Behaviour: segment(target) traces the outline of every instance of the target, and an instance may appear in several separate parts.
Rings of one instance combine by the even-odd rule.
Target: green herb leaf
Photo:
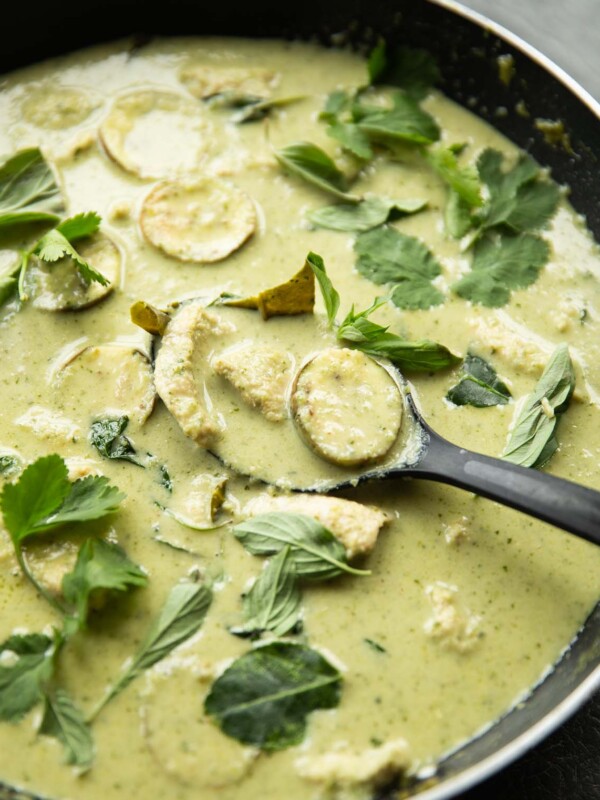
[[[484,229],[500,225],[507,226],[515,231],[533,230],[545,226],[555,211],[560,195],[560,190],[556,184],[546,181],[539,180],[540,170],[536,163],[527,155],[523,155],[512,169],[503,172],[503,157],[498,151],[487,149],[480,154],[477,165],[480,177],[488,189],[489,199],[481,211],[480,223]]]
[[[41,260],[52,263],[66,256],[73,260],[83,279],[88,283],[93,281],[105,286],[109,285],[109,281],[82,258],[73,245],[72,242],[90,235],[98,229],[100,218],[95,212],[79,214],[62,222],[59,226],[47,232],[37,243],[32,252]]]
[[[444,214],[444,221],[446,230],[449,235],[456,239],[461,239],[471,228],[474,221],[471,212],[471,207],[458,193],[451,189],[449,192]]]
[[[237,124],[242,124],[261,120],[268,116],[274,109],[282,108],[305,99],[301,96],[289,96],[291,97],[269,98],[256,98],[251,102],[246,103],[235,113],[231,116],[231,121]]]
[[[346,176],[342,173],[328,154],[314,144],[306,142],[302,142],[287,147],[275,152],[275,156],[281,165],[289,171],[321,189],[349,202],[358,202],[359,198],[348,192],[349,185]]]
[[[439,79],[439,70],[434,58],[425,50],[405,47],[397,47],[389,54],[385,43],[382,39],[371,52],[368,59],[368,71],[370,84],[386,84],[400,87],[415,99],[422,99]]]
[[[264,631],[271,631],[277,636],[283,636],[298,623],[301,613],[301,594],[298,586],[295,566],[290,546],[284,548],[268,562],[248,593],[244,598],[243,611],[245,621],[243,626],[230,628],[230,632],[238,636],[256,638]]]
[[[461,167],[458,162],[455,149],[438,147],[429,149],[424,151],[425,158],[430,165],[448,186],[471,208],[482,206],[481,186],[477,169],[473,166]]]
[[[561,344],[555,350],[532,394],[528,396],[515,421],[506,447],[502,457],[510,462],[527,467],[542,467],[556,450],[558,446],[555,433],[559,418],[568,406],[575,386],[575,376],[567,344]]]
[[[0,664],[0,720],[16,721],[21,718],[42,699],[44,687],[53,675],[55,644],[51,638],[41,634],[27,634],[25,635],[13,635],[0,645],[0,654],[3,658]],[[14,664],[10,662],[14,655]]]
[[[177,647],[196,633],[202,625],[212,601],[212,591],[205,585],[185,582],[175,585],[169,594],[161,612],[148,633],[144,642],[123,674],[95,708],[88,719],[93,719],[107,703],[129,685],[134,679],[170,654]]]
[[[344,149],[350,152],[358,158],[366,161],[371,159],[374,155],[367,134],[354,123],[335,121],[326,130],[327,135],[340,143]]]
[[[65,601],[75,608],[75,616],[68,632],[72,633],[85,627],[89,614],[90,602],[94,594],[102,590],[125,592],[132,587],[147,585],[147,577],[140,567],[131,561],[118,545],[98,539],[87,539],[80,548],[74,570],[63,577],[62,590]]]
[[[40,221],[54,222],[58,219],[57,212],[62,211],[63,205],[58,185],[50,168],[38,148],[30,148],[20,152],[5,162],[0,168],[0,229],[22,223]]]
[[[415,199],[393,199],[382,197],[370,197],[356,204],[343,203],[317,209],[309,213],[308,217],[311,222],[319,227],[346,232],[354,231],[363,232],[379,226],[390,220],[396,219],[403,215],[416,213],[421,210],[427,205],[427,201]]]
[[[344,547],[333,535],[330,531],[314,519],[306,515],[289,513],[267,513],[250,518],[233,528],[233,534],[252,555],[273,555],[289,547],[291,560],[299,577],[323,580],[334,577],[344,572],[356,575],[369,575],[368,571],[354,569],[348,565]]]
[[[47,531],[67,523],[85,521],[99,518],[116,510],[125,496],[114,487],[109,485],[107,477],[90,476],[72,483],[68,482],[66,465],[60,456],[54,454],[39,459],[24,470],[17,483],[4,485],[0,499],[0,504],[6,525],[16,550],[20,552],[21,542],[29,536]]]
[[[213,717],[225,734],[239,741],[270,751],[277,751],[300,743],[305,735],[307,716],[311,711],[336,707],[339,703],[342,679],[338,670],[319,653],[305,646],[288,642],[273,642],[257,648],[241,656],[215,681],[205,701],[204,707],[207,714]]]
[[[107,417],[96,420],[91,425],[89,437],[90,442],[102,456],[108,459],[128,461],[138,466],[145,467],[136,454],[136,451],[132,443],[124,434],[129,422],[128,415],[119,417]]]
[[[467,354],[463,366],[464,374],[458,384],[451,388],[447,394],[447,398],[457,406],[469,405],[477,407],[486,407],[507,404],[511,397],[510,389],[498,378],[496,371],[483,359],[472,354]]]
[[[328,95],[324,108],[319,115],[319,119],[324,122],[332,123],[336,122],[339,115],[350,107],[352,100],[352,96],[347,92],[343,90],[336,90]]]
[[[512,290],[525,288],[534,283],[549,257],[549,246],[544,240],[531,234],[522,234],[518,236],[502,236],[496,239],[487,237],[477,242],[474,252],[471,270],[452,286],[454,292],[465,299],[489,307],[498,307],[504,305],[509,301]]]
[[[392,228],[378,228],[358,235],[354,247],[358,257],[356,267],[361,274],[377,284],[393,284],[391,298],[393,303],[400,308],[413,309],[426,309],[443,302],[444,295],[430,282],[441,273],[441,267],[431,252],[419,239],[403,234]]]
[[[64,690],[58,690],[54,693],[45,695],[45,705],[43,718],[38,733],[58,739],[65,747],[67,763],[75,766],[83,770],[89,769],[93,763],[95,752],[91,732],[84,719],[83,715]]]
[[[17,267],[0,276],[0,306],[11,299],[16,294],[18,286],[18,279],[22,265],[22,261],[20,260]]]
[[[9,477],[17,473],[21,467],[16,457],[9,455],[0,455],[0,476],[5,477]]]
[[[306,262],[313,272],[318,283],[322,294],[330,327],[332,326],[335,321],[336,315],[339,309],[340,301],[340,296],[327,275],[325,266],[322,257],[315,253],[311,252],[307,255]]]
[[[379,107],[367,106],[357,103],[353,106],[353,113],[359,128],[371,137],[384,142],[391,140],[414,144],[429,144],[439,139],[440,133],[439,127],[431,115],[420,107],[416,101],[406,94],[396,93],[393,99],[393,107],[389,109],[383,109]]]

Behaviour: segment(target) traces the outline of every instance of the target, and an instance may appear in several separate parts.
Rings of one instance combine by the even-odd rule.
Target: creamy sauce
[[[172,585],[196,566],[216,581],[215,600],[201,632],[113,701],[93,725],[98,755],[93,769],[81,778],[65,764],[57,741],[33,734],[38,710],[16,725],[0,724],[0,777],[49,797],[89,800],[147,796],[159,800],[280,798],[283,785],[289,800],[313,796],[316,788],[298,772],[297,763],[340,746],[360,754],[378,742],[408,741],[413,769],[433,761],[503,713],[539,680],[573,638],[600,594],[600,554],[594,546],[505,508],[451,488],[415,482],[359,488],[346,495],[389,512],[391,519],[366,563],[371,577],[345,577],[304,591],[306,637],[344,669],[343,698],[337,710],[312,713],[303,745],[272,755],[261,755],[225,737],[203,716],[202,703],[216,672],[250,646],[226,630],[240,619],[240,593],[263,564],[245,552],[226,526],[205,534],[188,530],[161,512],[154,501],[182,509],[199,474],[223,478],[224,466],[185,435],[161,402],[146,421],[124,389],[124,407],[131,417],[127,432],[140,452],[150,452],[174,479],[173,496],[160,484],[156,470],[101,459],[86,441],[89,422],[115,402],[88,379],[93,370],[63,366],[85,346],[119,342],[147,352],[148,341],[129,321],[129,306],[139,298],[163,307],[174,299],[229,291],[244,296],[285,281],[300,268],[309,249],[322,254],[345,309],[369,305],[379,289],[355,272],[350,235],[308,228],[304,213],[330,202],[322,192],[282,172],[270,150],[302,139],[332,148],[316,117],[330,90],[364,83],[365,63],[354,55],[301,44],[208,40],[156,42],[131,56],[118,47],[88,51],[8,77],[0,101],[0,151],[8,155],[26,146],[40,145],[59,173],[70,213],[95,209],[104,217],[103,229],[124,253],[119,286],[102,303],[80,312],[47,313],[30,304],[0,312],[0,452],[17,451],[26,462],[50,452],[87,459],[128,495],[119,514],[85,531],[114,535],[133,559],[147,568],[151,582],[101,614],[61,654],[60,680],[84,709],[90,709],[138,645]],[[387,305],[375,318],[412,338],[433,338],[463,355],[470,346],[491,359],[517,399],[531,391],[554,344],[569,342],[578,373],[578,394],[559,427],[560,446],[547,471],[600,489],[600,261],[596,245],[565,203],[544,235],[552,242],[552,258],[537,282],[500,311],[470,306],[449,292],[445,305],[426,311],[400,312]],[[139,207],[158,179],[178,172],[225,177],[254,200],[258,223],[252,238],[221,262],[207,265],[182,263],[146,243],[137,224]],[[178,79],[179,70],[202,61],[217,67],[253,67],[278,76],[277,95],[305,98],[275,113],[268,124],[233,125],[224,114],[198,105]],[[402,232],[423,237],[443,264],[442,289],[466,267],[459,245],[445,236],[441,219],[447,189],[409,150],[399,162],[367,169],[355,190],[428,200],[427,210],[395,223]],[[515,405],[482,409],[453,407],[443,400],[457,373],[447,371],[413,379],[425,415],[435,429],[459,445],[496,456],[502,451]],[[38,631],[58,619],[20,576],[4,533],[0,539],[0,642],[17,628]],[[180,104],[165,100],[134,127],[120,118],[106,147],[127,148],[127,172],[110,159],[94,137],[115,96],[136,90],[181,95]],[[434,92],[423,104],[442,126],[446,143],[467,141],[473,153],[488,145],[514,156],[515,148],[489,127]],[[276,464],[286,455],[276,433],[265,438],[264,430],[281,423],[261,417],[260,425],[235,427],[234,416],[227,423],[231,442],[247,459]],[[322,316],[262,321],[256,313],[237,311],[250,316],[248,340],[262,327],[311,347]],[[44,557],[72,559],[77,534],[67,532],[27,551],[44,574]],[[265,490],[262,485],[234,476],[227,482],[232,512]],[[56,424],[21,425],[16,422],[33,407],[45,408]],[[48,92],[55,92],[66,113],[39,111]],[[192,553],[166,547],[156,536]]]

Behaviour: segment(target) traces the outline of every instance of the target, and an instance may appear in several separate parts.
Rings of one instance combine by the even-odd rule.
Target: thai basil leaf
[[[349,185],[346,176],[342,173],[328,154],[314,144],[307,142],[302,142],[287,147],[275,152],[275,156],[281,165],[289,171],[323,190],[349,202],[357,202],[360,198],[348,193]]]
[[[170,654],[177,647],[196,633],[202,625],[212,601],[212,593],[209,586],[185,582],[175,585],[169,594],[160,614],[153,624],[138,652],[121,676],[100,701],[91,714],[90,719],[95,718],[103,707],[131,683],[134,679]]]
[[[358,158],[368,162],[374,155],[369,139],[368,135],[355,124],[348,122],[335,121],[326,130],[327,135],[341,144],[342,148],[350,152]]]
[[[267,513],[250,518],[234,527],[233,532],[244,548],[254,555],[273,555],[289,547],[290,551],[289,556],[293,562],[297,575],[302,578],[323,579],[334,577],[344,572],[355,575],[371,574],[366,571],[354,569],[348,565],[344,547],[328,529],[312,518],[301,514],[285,513]]]
[[[561,344],[555,350],[532,394],[528,396],[515,421],[506,447],[502,457],[510,462],[527,467],[542,467],[556,450],[558,446],[555,434],[560,415],[567,409],[575,386],[575,376],[567,344]]]
[[[307,257],[306,262],[312,270],[319,285],[324,302],[330,328],[333,324],[340,304],[340,298],[339,294],[333,285],[326,272],[325,266],[322,257],[315,253],[310,252]]]
[[[270,560],[244,598],[243,604],[244,624],[229,629],[231,633],[243,637],[258,638],[263,631],[271,631],[277,636],[283,636],[296,626],[301,616],[301,597],[294,560],[290,555],[291,550],[289,546],[283,549]]]
[[[108,417],[96,420],[91,425],[89,437],[90,442],[103,457],[115,460],[126,460],[138,466],[144,466],[137,456],[132,442],[123,434],[129,423],[128,415],[120,417]]]
[[[354,103],[353,114],[360,130],[364,131],[371,138],[381,142],[398,141],[410,144],[429,144],[438,140],[440,136],[440,129],[433,117],[421,108],[416,101],[406,94],[396,93],[393,100],[393,105],[392,109],[386,109]]]
[[[38,148],[30,148],[20,152],[5,162],[0,168],[0,228],[6,228],[13,225],[37,221],[54,222],[58,220],[57,214],[64,208],[59,188],[51,170]]]
[[[463,366],[464,374],[458,384],[452,387],[447,394],[448,399],[457,406],[469,405],[477,407],[487,407],[507,404],[511,397],[510,389],[498,378],[496,371],[483,359],[472,354],[467,354]]]
[[[214,683],[204,703],[205,712],[214,719],[225,734],[239,741],[269,751],[277,751],[298,744],[303,740],[306,729],[306,719],[311,710],[335,708],[339,703],[342,680],[340,672],[318,652],[306,646],[287,642],[273,642],[254,649],[238,658]]]
[[[406,214],[412,214],[421,210],[427,205],[427,201],[415,199],[393,199],[382,197],[370,197],[356,204],[344,203],[317,209],[309,213],[308,217],[311,222],[320,227],[345,232],[363,232],[382,225],[388,221],[396,219]]]

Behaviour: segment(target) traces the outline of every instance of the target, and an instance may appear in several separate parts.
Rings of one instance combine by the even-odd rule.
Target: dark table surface
[[[516,762],[476,788],[461,795],[459,800],[600,800],[600,693],[555,733]],[[600,101],[600,0],[462,0],[463,4],[509,29],[550,58],[583,86],[595,99]]]

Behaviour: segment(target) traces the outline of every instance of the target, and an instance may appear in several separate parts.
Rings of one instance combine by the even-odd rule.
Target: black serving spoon
[[[380,462],[344,469],[337,466],[329,477],[312,479],[303,472],[297,472],[297,481],[286,479],[285,484],[262,474],[259,466],[253,473],[253,477],[288,489],[321,493],[350,488],[367,481],[406,477],[436,481],[464,489],[518,510],[600,545],[600,492],[531,468],[522,467],[505,460],[473,452],[449,442],[433,430],[424,419],[416,405],[411,386],[400,372],[387,362],[378,362],[391,375],[404,399],[404,407],[402,427],[397,442]],[[217,454],[227,465],[240,473],[245,473],[230,455],[229,459]]]

